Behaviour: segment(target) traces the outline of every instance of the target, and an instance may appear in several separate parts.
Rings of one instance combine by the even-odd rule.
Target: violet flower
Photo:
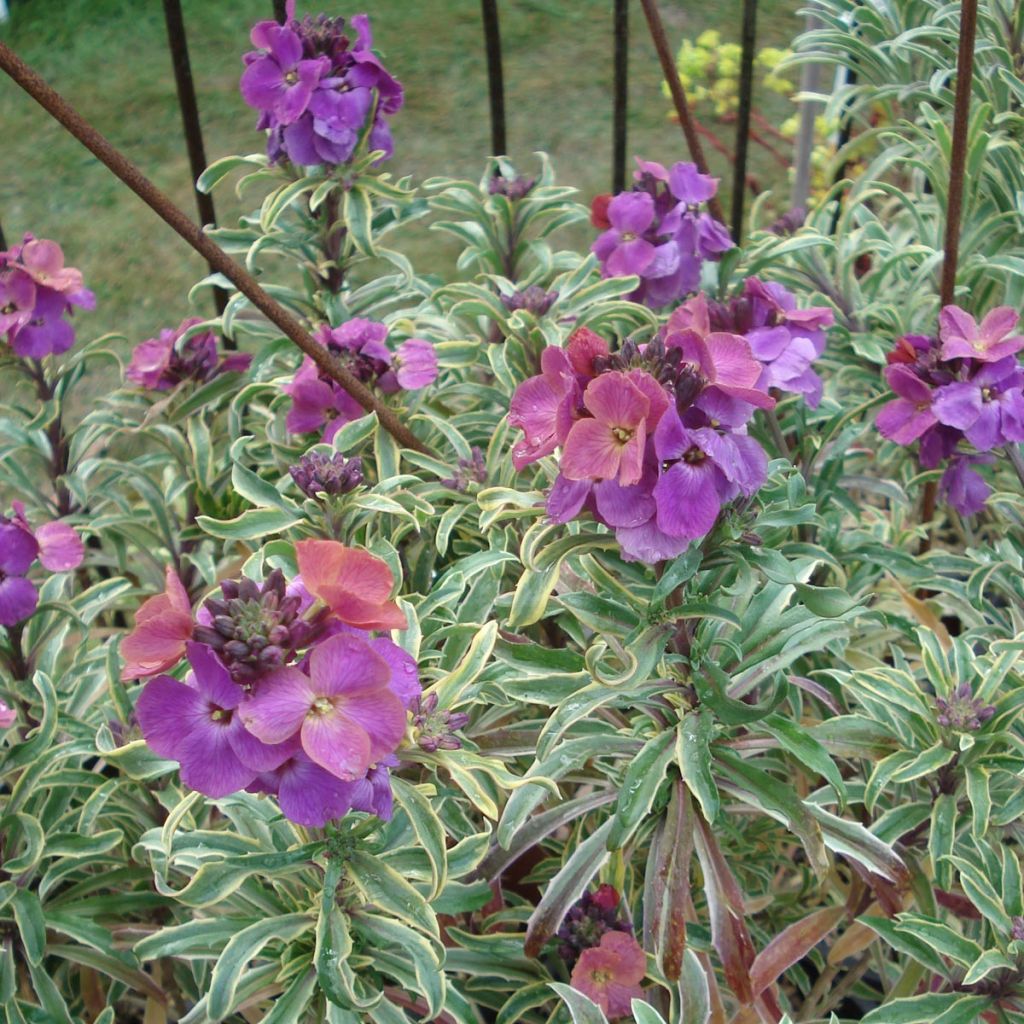
[[[309,660],[309,676],[294,668],[283,667],[262,677],[251,695],[240,705],[240,716],[248,729],[266,743],[282,743],[298,733],[304,751],[315,763],[345,782],[364,776],[372,765],[395,750],[405,734],[406,709],[391,687],[391,671],[386,661],[365,642],[351,636],[337,635],[316,646]]]
[[[297,33],[290,28],[271,21],[263,21],[254,26],[251,33],[251,41],[258,51],[246,55],[246,68],[241,80],[241,92],[246,103],[255,108],[269,113],[282,125],[291,125],[307,110],[315,88],[330,68],[330,61],[322,57],[311,60],[303,60],[303,44]]]
[[[180,340],[189,329],[203,322],[200,318],[187,318],[175,329],[163,329],[157,338],[149,339],[136,346],[133,350],[131,361],[125,372],[126,379],[147,390],[166,391],[187,380],[197,383],[204,383],[226,372],[243,372],[251,363],[251,354],[235,352],[229,353],[219,358],[216,336],[210,331],[194,334],[181,344]]]
[[[947,501],[961,516],[972,516],[981,511],[984,507],[991,490],[986,480],[974,467],[984,461],[991,461],[990,457],[966,455],[953,455],[939,482],[939,494],[942,500]]]
[[[290,744],[267,745],[247,731],[238,710],[244,694],[211,650],[198,643],[188,643],[187,655],[193,670],[185,684],[169,676],[159,676],[147,683],[136,705],[136,715],[146,742],[158,756],[179,762],[182,781],[191,788],[212,798],[224,797],[251,784],[259,773],[279,767],[294,751]]]
[[[951,383],[937,389],[932,404],[932,411],[939,422],[963,431],[967,440],[980,452],[988,451],[995,447],[1024,441],[1024,372],[1013,355],[994,362],[983,362],[968,380]]]
[[[898,397],[883,406],[876,417],[876,425],[884,437],[903,445],[911,444],[937,423],[938,419],[932,407],[933,391],[916,373],[905,364],[898,363],[887,366],[884,372],[888,384]]]

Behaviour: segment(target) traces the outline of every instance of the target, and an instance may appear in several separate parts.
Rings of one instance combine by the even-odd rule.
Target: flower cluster
[[[700,173],[694,163],[678,162],[668,170],[658,163],[638,160],[632,189],[613,196],[597,196],[592,206],[592,223],[605,229],[591,248],[601,262],[604,277],[638,275],[641,284],[628,298],[658,309],[698,289],[703,261],[716,261],[734,245],[728,231],[700,206],[717,193],[718,179]]]
[[[971,732],[979,730],[983,724],[995,715],[996,708],[974,697],[970,683],[961,683],[954,690],[948,700],[937,696],[935,701],[938,712],[937,721],[940,726],[963,732]]]
[[[432,344],[424,339],[413,338],[401,343],[393,353],[386,344],[388,329],[386,324],[362,318],[354,318],[336,328],[322,326],[314,337],[333,354],[360,380],[387,395],[403,390],[416,390],[426,387],[436,379],[438,371],[437,357]],[[293,399],[286,421],[287,429],[293,433],[322,432],[322,441],[329,442],[343,425],[362,416],[365,410],[333,379],[321,375],[314,361],[307,355],[293,379],[283,390]]]
[[[22,502],[13,502],[13,514],[9,517],[0,515],[0,626],[13,627],[33,615],[38,602],[38,593],[35,585],[27,576],[34,562],[38,561],[43,568],[53,572],[66,572],[78,567],[84,558],[84,545],[74,529],[65,523],[58,521],[47,522],[34,529],[28,524]]]
[[[173,570],[168,570],[166,591],[142,604],[133,631],[121,645],[127,661],[121,678],[150,677],[137,702],[136,715],[145,740],[156,754],[180,762],[182,782],[214,799],[243,789],[277,796],[283,814],[298,824],[318,827],[355,809],[387,818],[391,812],[389,769],[397,765],[394,755],[405,735],[409,711],[421,693],[416,662],[387,637],[373,637],[372,632],[405,627],[407,618],[390,596],[394,578],[384,562],[368,553],[332,541],[306,540],[295,545],[299,574],[289,584],[277,569],[260,582],[248,579],[222,583],[220,596],[207,599],[193,622],[189,599]],[[162,672],[184,659],[190,670],[184,682]]]
[[[557,933],[559,955],[571,972],[583,952],[587,949],[598,946],[603,936],[612,930],[632,934],[632,924],[620,912],[621,896],[613,886],[601,883],[594,892],[588,891],[569,909]]]
[[[315,499],[322,494],[333,496],[349,493],[362,484],[363,480],[362,462],[359,457],[347,458],[341,453],[327,454],[315,451],[310,451],[302,456],[297,464],[289,467],[289,472],[300,491],[308,497]]]
[[[55,242],[25,234],[22,244],[0,253],[0,339],[5,339],[15,355],[24,358],[40,359],[47,355],[66,351],[74,344],[75,332],[67,317],[75,306],[92,310],[95,306],[95,296],[84,286],[81,271],[65,266],[62,248]]]
[[[904,446],[919,442],[919,460],[923,468],[932,469],[947,464],[939,487],[943,495],[960,514],[973,515],[984,506],[990,487],[975,467],[992,449],[1024,442],[1024,373],[1016,356],[1024,347],[1024,335],[1013,334],[1020,316],[1010,307],[1000,307],[988,313],[980,324],[962,309],[951,305],[940,311],[939,338],[916,335],[902,337],[887,358],[886,380],[896,397],[880,409],[875,423],[883,436]]]
[[[657,339],[641,347],[628,340],[614,355],[605,340],[585,328],[573,333],[566,348],[546,347],[541,356],[542,373],[520,384],[512,400],[508,422],[522,430],[525,437],[512,451],[517,470],[561,448],[559,472],[547,500],[547,511],[554,522],[567,522],[585,509],[598,521],[614,529],[625,559],[653,563],[676,556],[712,529],[724,505],[738,497],[753,495],[766,480],[767,455],[745,429],[756,408],[771,409],[776,402],[759,383],[766,371],[742,336],[710,330],[706,300],[700,296],[675,312]]]
[[[257,49],[244,55],[245,70],[241,79],[241,93],[246,103],[261,112],[256,128],[268,131],[268,155],[273,164],[285,159],[298,166],[348,163],[365,135],[369,151],[392,155],[393,145],[388,118],[402,107],[403,89],[399,82],[387,72],[373,52],[369,18],[363,13],[349,19],[356,36],[354,42],[345,32],[345,19],[323,16],[295,19],[295,0],[287,0],[285,25],[269,20],[255,24],[250,38]]]
[[[209,331],[194,334],[179,344],[180,340],[190,328],[202,323],[201,318],[187,318],[175,329],[163,329],[157,338],[145,340],[134,348],[130,363],[125,372],[126,379],[147,390],[166,391],[186,380],[201,384],[225,372],[242,372],[248,368],[252,358],[250,354],[234,352],[221,356],[218,351],[216,335]]]

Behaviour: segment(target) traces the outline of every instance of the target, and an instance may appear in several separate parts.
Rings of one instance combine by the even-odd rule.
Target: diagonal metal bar
[[[207,166],[197,99],[191,68],[186,33],[180,0],[163,0],[163,5],[167,32],[196,202],[201,225],[216,225],[216,215],[212,196],[199,190],[195,184]],[[218,314],[223,315],[229,297],[223,288],[215,287],[214,300]],[[233,340],[225,338],[225,343],[233,347]]]
[[[492,135],[492,156],[502,156],[507,154],[506,127],[501,42],[498,12],[496,0],[482,0],[482,16],[485,39],[488,72],[489,99]]]
[[[614,36],[613,153],[612,193],[624,191],[626,176],[627,123],[628,113],[628,51],[629,33],[628,0],[614,0],[613,32]]]
[[[647,22],[673,101],[692,159],[701,173],[709,173],[708,166],[695,123],[691,113],[674,58],[669,46],[656,0],[641,0]],[[720,201],[716,194],[708,202],[709,212],[721,223],[726,223]]]
[[[753,70],[756,42],[757,0],[743,0],[742,37],[742,48],[739,87],[734,171],[733,178],[731,218],[732,222],[731,234],[734,242],[739,243],[743,233],[744,202],[747,183],[747,169],[753,94]]]
[[[298,320],[266,292],[252,276],[213,241],[162,192],[7,46],[0,41],[0,68],[129,187],[217,271],[224,274],[243,294],[328,376],[342,386],[365,411],[376,413],[382,426],[406,447],[427,454],[434,454],[401,420],[395,411],[380,402],[373,392],[322,345],[318,344]]]

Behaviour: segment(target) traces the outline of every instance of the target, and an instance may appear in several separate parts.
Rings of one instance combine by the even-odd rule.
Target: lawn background
[[[0,219],[10,245],[26,231],[58,240],[98,296],[97,311],[82,317],[79,330],[85,338],[112,331],[133,344],[188,316],[187,289],[206,272],[203,263],[106,169],[9,80],[0,80]],[[35,68],[159,186],[194,216],[194,203],[160,0],[11,0],[11,20],[0,27],[0,38]],[[500,5],[510,155],[529,173],[535,149],[551,153],[560,182],[578,186],[582,202],[611,187],[612,0],[504,0]],[[478,0],[366,0],[355,9],[324,0],[299,5],[299,13],[351,14],[364,9],[371,15],[376,47],[406,89],[406,106],[393,122],[397,153],[389,169],[422,180],[433,175],[479,177],[490,146],[484,45]],[[208,159],[263,149],[262,137],[253,130],[256,114],[242,103],[237,86],[251,23],[271,15],[271,0],[182,0]],[[629,152],[666,163],[689,158],[678,126],[669,119],[657,61],[639,4],[630,4]],[[661,9],[673,50],[707,28],[718,28],[726,40],[739,40],[740,0],[699,5],[662,0]],[[761,0],[758,45],[787,46],[801,27],[797,0]],[[451,243],[417,225],[405,249],[424,272],[451,273]],[[242,208],[229,187],[215,192],[219,222],[232,224]],[[785,174],[755,146],[752,167],[764,179],[785,187]],[[754,99],[776,125],[793,111],[790,103],[770,94]],[[712,153],[713,170],[728,184],[729,169],[723,157]],[[591,234],[582,230],[565,241],[588,245]],[[731,127],[722,134],[732,146]],[[213,312],[209,301],[198,312]]]

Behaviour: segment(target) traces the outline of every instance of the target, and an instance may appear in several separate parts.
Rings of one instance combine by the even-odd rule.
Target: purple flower
[[[248,786],[261,773],[279,767],[291,754],[293,748],[287,744],[267,745],[247,731],[237,710],[244,691],[232,681],[228,672],[209,648],[197,643],[188,643],[186,652],[193,671],[185,684],[169,676],[159,676],[147,683],[136,705],[136,714],[146,742],[157,755],[180,762],[182,782],[211,798],[220,798]]]
[[[175,330],[163,329],[157,338],[145,340],[134,348],[131,361],[125,372],[126,379],[147,390],[166,391],[186,380],[203,383],[225,372],[241,372],[247,369],[252,357],[246,353],[229,353],[219,359],[216,336],[208,331],[193,335],[179,345],[180,340],[189,329],[202,322],[200,318],[187,318]]]
[[[651,242],[642,237],[654,220],[654,199],[647,193],[623,192],[612,199],[608,207],[607,215],[612,227],[594,242],[593,250],[601,261],[608,276],[641,275],[655,260],[656,248]]]
[[[314,648],[309,661],[309,675],[293,668],[281,668],[263,677],[240,708],[241,717],[249,729],[266,743],[281,743],[298,733],[304,751],[315,763],[346,782],[359,778],[383,757],[393,752],[402,740],[406,725],[406,708],[391,686],[392,672],[386,660],[367,643],[353,636],[340,635],[329,638]]]
[[[721,434],[709,428],[686,429],[675,409],[670,408],[662,418],[654,435],[655,452],[663,468],[653,492],[657,508],[657,526],[671,537],[694,539],[704,536],[714,525],[723,504],[740,494],[751,495],[765,482],[767,474],[767,457],[755,440],[743,434]]]
[[[241,91],[247,103],[262,112],[257,127],[268,131],[268,155],[273,163],[286,159],[297,165],[348,163],[365,133],[369,149],[390,156],[393,149],[388,118],[402,106],[403,89],[374,55],[368,16],[356,15],[350,21],[358,36],[354,43],[344,31],[344,20],[323,15],[296,20],[293,9],[284,27],[267,20],[254,26],[251,40],[260,49],[245,55]]]
[[[999,361],[1024,349],[1024,335],[1009,335],[1019,321],[1019,314],[1010,307],[999,307],[990,311],[979,326],[974,318],[954,304],[943,308],[940,314],[940,335],[943,359],[967,358],[986,363]]]
[[[933,390],[907,365],[898,363],[886,367],[885,374],[888,385],[899,396],[882,407],[876,418],[876,425],[883,436],[902,445],[910,445],[938,422],[932,406]]]
[[[245,58],[247,66],[241,80],[241,92],[246,103],[252,107],[269,113],[282,125],[287,126],[297,121],[309,105],[314,89],[330,68],[330,62],[325,58],[303,60],[303,42],[294,31],[273,21],[263,21],[254,26],[251,35],[252,44],[259,48],[258,52],[247,54]]]
[[[994,362],[982,362],[969,380],[955,382],[938,388],[935,393],[932,408],[935,416],[941,423],[964,431],[966,438],[978,451],[985,452],[1002,445],[1024,441],[1024,395],[1022,389],[1024,374],[1013,355]]]
[[[984,508],[991,489],[982,475],[973,466],[981,462],[991,460],[983,456],[958,455],[952,459],[941,477],[939,485],[939,493],[942,499],[948,502],[960,515],[967,516],[975,515]]]
[[[35,303],[29,320],[10,334],[10,344],[14,354],[23,358],[40,359],[49,354],[58,354],[68,350],[74,344],[75,334],[71,324],[63,318],[69,304],[60,293],[48,288],[37,287]]]
[[[26,574],[38,555],[39,547],[35,537],[16,523],[0,518],[0,625],[8,627],[13,626],[32,615],[36,607],[38,597],[35,586],[26,578]]]
[[[16,330],[26,324],[31,318],[36,299],[36,287],[30,275],[18,268],[5,268],[0,260],[0,335]]]
[[[426,387],[436,379],[438,374],[438,363],[433,344],[425,339],[412,338],[398,346],[393,362],[396,369],[396,375],[399,386],[406,390],[416,390]]]
[[[603,935],[610,931],[619,931],[632,934],[632,924],[618,913],[622,897],[612,885],[602,884],[593,892],[585,891],[582,897],[570,908],[557,932],[559,955],[570,971],[584,950],[598,946]]]
[[[298,488],[308,497],[316,499],[319,494],[323,493],[332,496],[348,493],[363,483],[362,463],[359,457],[346,459],[342,452],[329,455],[312,450],[301,457],[298,464],[289,467],[289,471]]]

